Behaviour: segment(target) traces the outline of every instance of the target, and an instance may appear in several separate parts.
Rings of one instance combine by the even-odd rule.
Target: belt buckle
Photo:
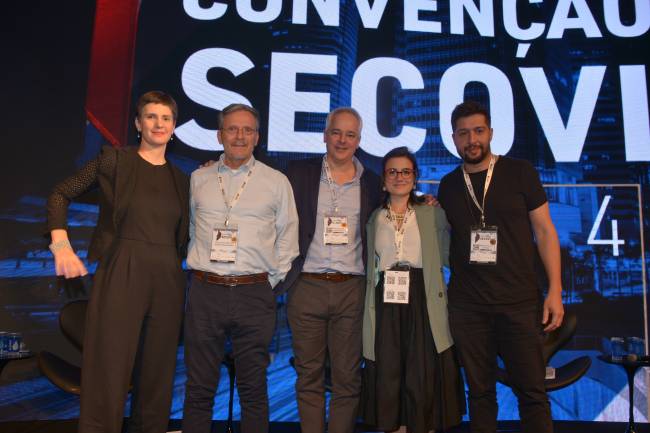
[[[237,282],[237,277],[235,276],[227,276],[226,278],[228,282],[226,285],[229,287],[235,287],[238,285]]]

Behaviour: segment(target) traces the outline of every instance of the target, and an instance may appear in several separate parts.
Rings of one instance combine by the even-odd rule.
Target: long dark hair
[[[393,149],[384,156],[382,160],[382,171],[381,176],[382,186],[385,186],[386,168],[387,162],[393,158],[404,157],[411,161],[414,172],[413,181],[415,186],[419,174],[417,161],[413,153],[412,154],[406,146],[402,146]],[[415,190],[414,189],[410,191],[408,201],[409,205],[414,205],[422,203],[422,199],[415,194]],[[382,205],[384,208],[388,208],[390,194],[384,190],[382,196]]]

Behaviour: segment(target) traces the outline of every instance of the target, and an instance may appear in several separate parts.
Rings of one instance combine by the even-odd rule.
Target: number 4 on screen
[[[619,245],[624,245],[626,241],[618,239],[618,225],[616,219],[612,219],[611,222],[612,239],[595,239],[599,227],[602,221],[604,214],[611,199],[611,195],[606,195],[600,207],[588,237],[587,243],[590,245],[612,245],[613,249],[613,256],[619,256]]]

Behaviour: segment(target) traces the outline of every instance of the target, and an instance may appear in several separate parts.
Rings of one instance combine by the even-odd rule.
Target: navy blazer
[[[307,253],[315,232],[319,189],[322,170],[322,157],[293,161],[289,163],[286,174],[292,186],[299,219],[299,256],[292,262],[292,267],[280,288],[275,290],[281,292],[285,291],[293,285],[302,270]],[[363,251],[362,256],[365,266],[366,258],[367,240],[365,226],[369,219],[371,214],[380,204],[381,188],[381,181],[378,175],[365,167],[360,180],[360,219],[359,223],[362,240]]]

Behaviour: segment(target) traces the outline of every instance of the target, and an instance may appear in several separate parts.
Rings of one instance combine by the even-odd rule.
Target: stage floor
[[[0,423],[0,432],[5,433],[76,433],[77,420],[58,420],[56,421],[29,421]],[[554,433],[623,433],[628,425],[624,423],[594,422],[556,421],[554,425]],[[300,433],[299,423],[295,422],[272,422],[268,433]],[[501,421],[498,426],[498,433],[513,432],[519,432],[518,422],[508,421]],[[226,432],[226,424],[222,421],[213,421],[212,433]],[[445,432],[447,433],[469,433],[469,426],[465,421],[461,426]],[[650,433],[650,424],[637,424],[635,433]],[[180,430],[181,420],[171,420],[168,431],[172,432]],[[365,432],[369,433],[374,431],[358,424],[356,433]],[[239,424],[235,423],[232,429],[236,432],[240,432]]]
[[[559,432],[625,432],[625,426],[619,422],[627,421],[628,407],[626,379],[622,370],[615,366],[610,366],[596,359],[597,352],[577,351],[561,351],[552,360],[562,363],[581,355],[592,356],[592,367],[586,376],[571,386],[549,394],[553,419]],[[0,433],[8,432],[9,426],[22,429],[27,432],[40,432],[39,428],[65,429],[52,431],[75,431],[69,424],[79,416],[79,400],[77,396],[67,394],[54,386],[44,376],[39,376],[35,358],[27,361],[16,361],[14,366],[9,365],[7,369],[16,371],[21,364],[27,365],[24,369],[36,371],[32,376],[0,383]],[[286,326],[286,319],[280,316],[278,331],[271,347],[272,359],[268,372],[270,419],[273,423],[273,431],[297,431],[298,416],[294,390],[295,372],[288,361],[292,355],[290,335]],[[184,396],[185,372],[183,346],[179,346],[174,391],[170,418],[181,419]],[[647,416],[647,389],[646,374],[639,372],[635,382],[635,418],[640,431],[648,431]],[[499,420],[518,419],[517,401],[509,388],[498,384]],[[226,420],[227,416],[229,382],[227,372],[224,366],[215,402],[212,420]],[[241,418],[238,397],[235,392],[234,407],[234,420]],[[32,420],[53,421],[58,419],[61,423],[36,423]],[[124,416],[129,416],[128,405]],[[508,422],[502,427],[507,430]],[[2,374],[5,379],[10,374]],[[12,423],[24,421],[28,423]]]

